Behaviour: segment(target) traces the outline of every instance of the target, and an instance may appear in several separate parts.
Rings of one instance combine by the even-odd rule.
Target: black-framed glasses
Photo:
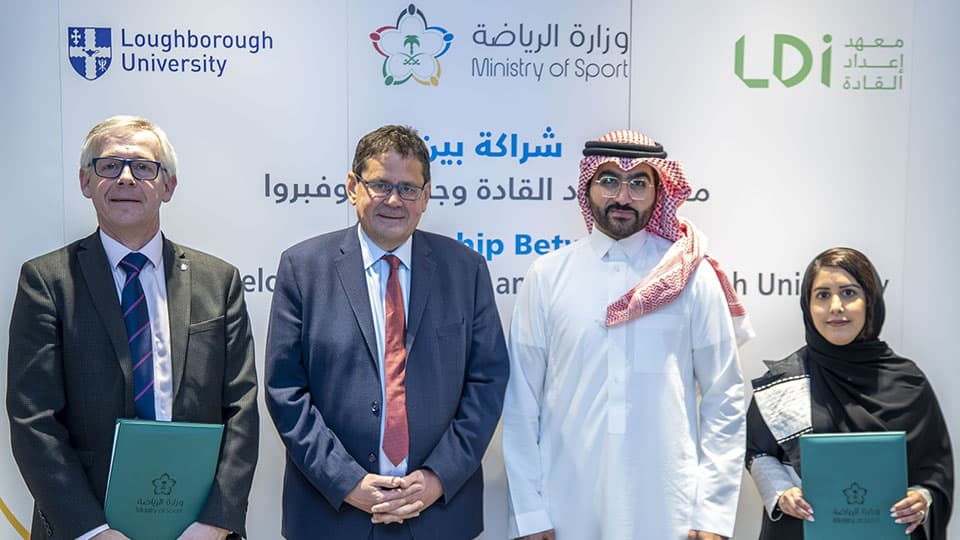
[[[645,200],[652,191],[653,181],[649,178],[645,176],[638,177],[628,180],[624,180],[612,175],[602,175],[593,181],[601,195],[605,198],[616,198],[620,193],[623,185],[627,186],[629,195],[632,200],[639,201]]]
[[[111,157],[92,158],[92,165],[96,174],[102,178],[113,179],[120,177],[125,166],[129,168],[132,175],[135,179],[143,181],[149,181],[157,178],[162,167],[160,162],[144,159],[127,159]]]
[[[377,198],[387,198],[395,188],[400,198],[406,201],[415,201],[419,199],[424,191],[425,187],[406,184],[399,184],[381,181],[370,181],[363,179],[360,175],[355,173],[356,178],[364,185],[372,197]]]

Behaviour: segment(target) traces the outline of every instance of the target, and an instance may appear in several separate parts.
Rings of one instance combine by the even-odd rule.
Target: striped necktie
[[[156,418],[153,387],[154,381],[154,370],[152,340],[149,313],[143,289],[139,277],[140,272],[148,261],[146,256],[137,252],[131,252],[121,260],[120,267],[127,273],[121,296],[121,308],[128,338],[131,355],[134,386],[134,403],[137,417],[152,420]]]

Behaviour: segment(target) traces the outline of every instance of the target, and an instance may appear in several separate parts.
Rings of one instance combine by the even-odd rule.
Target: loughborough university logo
[[[400,13],[394,26],[384,26],[379,28],[369,36],[376,51],[385,57],[382,68],[385,85],[400,85],[412,79],[421,84],[438,86],[441,73],[441,66],[438,59],[447,52],[454,37],[452,33],[439,26],[429,26],[423,12],[412,3]]]
[[[110,66],[112,57],[111,36],[111,29],[99,27],[68,27],[68,56],[72,67],[80,75],[86,79],[92,81],[97,79],[105,73]]]

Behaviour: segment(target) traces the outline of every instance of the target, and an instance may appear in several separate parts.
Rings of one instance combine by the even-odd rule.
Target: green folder
[[[214,479],[219,455],[223,426],[219,424],[210,424],[119,419],[116,425],[114,444],[105,500],[105,512],[109,526],[134,540],[175,540],[198,516],[207,498]]]
[[[804,540],[870,540],[903,539],[907,524],[896,524],[890,516],[890,507],[906,496],[907,484],[905,432],[868,432],[860,433],[802,435],[800,442],[800,450],[803,496],[814,509],[815,522],[803,521]]]

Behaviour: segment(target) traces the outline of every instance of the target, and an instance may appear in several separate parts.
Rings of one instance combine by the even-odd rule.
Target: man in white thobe
[[[503,416],[503,444],[509,487],[510,537],[535,540],[716,539],[733,535],[744,452],[744,394],[737,350],[737,336],[749,337],[752,331],[728,279],[704,252],[705,241],[689,222],[676,217],[676,209],[691,192],[679,162],[667,160],[661,145],[635,131],[616,131],[586,145],[577,194],[590,236],[537,260],[529,270],[515,308],[509,338],[511,370]]]

